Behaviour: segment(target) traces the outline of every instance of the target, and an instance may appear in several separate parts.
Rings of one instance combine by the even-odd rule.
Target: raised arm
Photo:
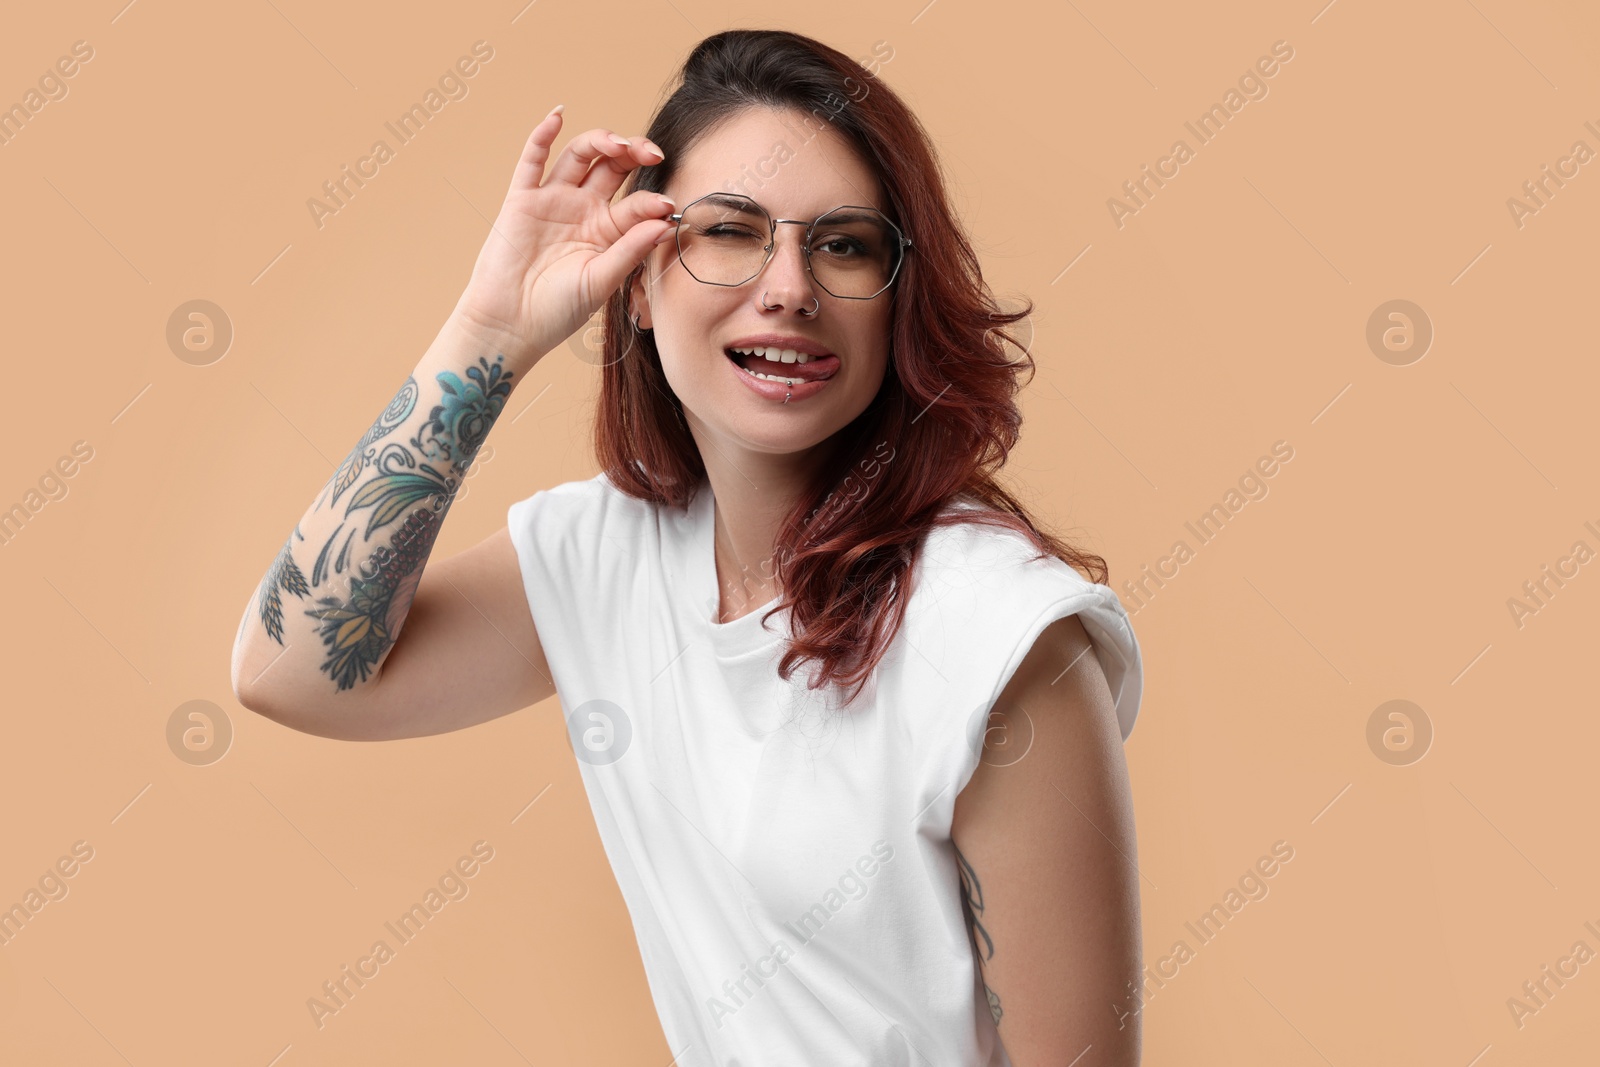
[[[583,323],[671,226],[663,220],[673,205],[652,192],[611,200],[630,169],[663,158],[643,137],[619,142],[604,128],[577,135],[544,172],[561,119],[557,109],[535,127],[520,159],[503,205],[460,300],[430,347],[302,514],[250,598],[234,642],[231,680],[240,703],[292,728],[329,737],[366,740],[437,733],[474,724],[541,700],[555,691],[524,594],[507,530],[426,571],[432,547],[470,464],[528,371]]]
[[[424,576],[434,542],[474,457],[529,364],[516,360],[453,317],[397,392],[320,490],[272,561],[248,604],[233,647],[234,692],[243,705],[293,728],[330,737],[370,739],[438,732],[502,714],[549,696],[548,670],[525,601],[519,605],[520,583],[506,590],[505,568],[516,574],[515,553],[493,550],[492,541],[442,562]],[[463,693],[427,684],[433,670],[460,683],[465,670],[473,674]],[[413,612],[419,622],[398,657],[400,636]],[[394,682],[415,663],[423,676],[402,687]],[[449,627],[425,625],[435,615],[453,619]]]

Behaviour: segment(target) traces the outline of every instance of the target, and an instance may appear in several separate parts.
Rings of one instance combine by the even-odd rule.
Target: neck
[[[741,616],[777,597],[780,593],[775,556],[777,538],[783,522],[811,480],[821,447],[790,454],[761,453],[732,448],[718,441],[713,448],[700,432],[695,432],[715,503],[713,524],[716,573],[720,595],[719,616],[724,622]]]

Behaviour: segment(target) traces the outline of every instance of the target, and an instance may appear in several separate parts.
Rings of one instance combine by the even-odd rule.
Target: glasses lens
[[[823,215],[813,224],[810,261],[813,276],[824,289],[836,296],[860,298],[873,296],[885,288],[894,276],[901,252],[899,233],[884,215],[870,208],[842,207]]]
[[[684,211],[677,235],[681,261],[690,274],[703,283],[732,286],[741,284],[758,275],[767,259],[767,247],[773,236],[771,218],[754,200],[737,194],[713,194],[691,203]],[[832,210],[816,220],[811,231],[810,264],[813,277],[824,290],[838,297],[869,298],[883,290],[895,276],[902,252],[899,232],[883,214],[871,208],[847,206]]]
[[[715,194],[696,201],[685,209],[677,232],[681,261],[691,275],[701,282],[723,285],[736,285],[755,277],[766,259],[766,247],[771,237],[770,217],[753,201],[738,195]]]

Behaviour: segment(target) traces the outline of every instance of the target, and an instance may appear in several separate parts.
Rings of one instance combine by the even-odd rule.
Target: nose
[[[809,271],[804,248],[806,228],[799,224],[780,222],[774,236],[775,248],[759,280],[764,291],[759,297],[769,310],[788,309],[811,311],[818,303],[812,276]]]

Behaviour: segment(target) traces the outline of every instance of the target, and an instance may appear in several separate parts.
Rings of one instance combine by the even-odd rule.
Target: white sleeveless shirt
[[[1033,546],[1016,533],[972,522],[930,531],[914,570],[906,618],[857,703],[847,710],[803,685],[810,663],[784,681],[777,674],[789,612],[761,621],[776,600],[729,623],[718,623],[712,492],[704,480],[686,512],[626,497],[602,474],[535,493],[509,507],[508,521],[533,619],[552,673],[601,841],[629,912],[664,1035],[679,1067],[1010,1067],[990,1014],[961,906],[960,882],[950,831],[956,798],[977,767],[989,710],[1044,627],[1076,613],[1094,645],[1126,739],[1140,704],[1144,674],[1139,646],[1118,597],[1054,557],[1029,561]]]

